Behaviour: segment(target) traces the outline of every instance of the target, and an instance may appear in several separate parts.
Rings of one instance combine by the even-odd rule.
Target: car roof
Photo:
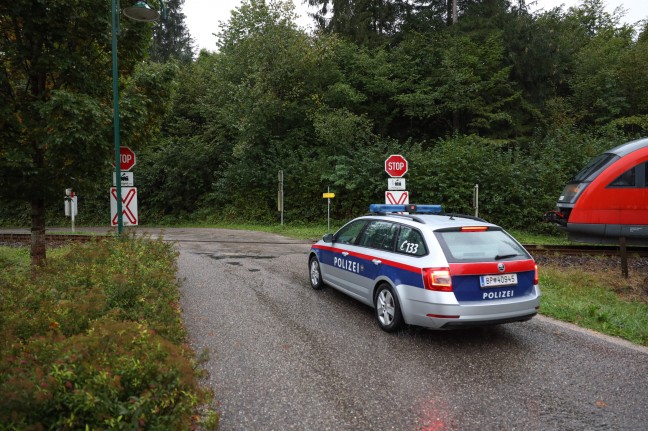
[[[448,228],[467,226],[480,226],[497,227],[496,225],[470,216],[453,214],[411,214],[407,215],[403,214],[369,214],[360,218],[366,218],[387,220],[419,227],[425,226],[433,230]]]

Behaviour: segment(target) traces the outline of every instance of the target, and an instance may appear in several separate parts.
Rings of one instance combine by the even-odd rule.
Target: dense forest
[[[622,26],[619,15],[606,13],[603,0],[583,0],[578,7],[530,13],[523,0],[304,0],[319,10],[312,16],[318,27],[312,34],[297,26],[291,1],[244,0],[227,22],[215,27],[217,50],[193,55],[181,12],[182,0],[169,2],[171,15],[147,33],[123,22],[121,39],[149,37],[148,48],[127,55],[120,69],[122,100],[122,142],[136,151],[138,159],[134,172],[141,224],[231,220],[277,223],[277,174],[284,171],[285,220],[290,223],[322,221],[326,215],[325,190],[336,192],[331,214],[338,220],[366,212],[369,203],[383,201],[387,183],[383,160],[390,154],[403,154],[411,164],[406,179],[412,203],[440,203],[446,211],[471,213],[473,186],[480,184],[480,216],[510,228],[543,229],[542,213],[553,208],[564,183],[596,153],[648,134],[648,36],[646,22]],[[4,224],[29,224],[29,197],[25,194],[25,182],[44,181],[48,186],[26,188],[46,200],[50,221],[61,218],[63,188],[74,187],[79,197],[79,222],[109,224],[108,188],[111,184],[110,76],[104,60],[103,66],[90,65],[94,88],[81,88],[77,81],[59,79],[45,100],[41,94],[4,104],[0,109],[0,184],[2,188],[0,216]],[[24,80],[13,57],[16,37],[7,17],[23,0],[0,8],[4,75],[0,76],[0,96],[16,99]],[[30,126],[20,117],[22,110],[35,110],[35,154],[25,150],[23,135]],[[49,157],[45,144],[82,155],[78,158]],[[41,157],[49,164],[48,179],[33,171]],[[64,61],[94,61],[80,55],[78,47],[67,50],[78,55]],[[60,67],[56,76],[65,77],[74,69],[68,64]],[[104,40],[97,40],[98,60],[106,52]]]

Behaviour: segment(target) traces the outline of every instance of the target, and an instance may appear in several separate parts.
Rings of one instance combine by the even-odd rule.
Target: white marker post
[[[65,190],[66,196],[64,199],[64,203],[65,215],[71,217],[71,231],[75,233],[75,217],[77,214],[77,198],[75,194],[71,188]]]
[[[278,210],[280,214],[281,225],[283,226],[284,222],[284,170],[280,170],[278,173],[278,196],[277,200],[278,204]]]

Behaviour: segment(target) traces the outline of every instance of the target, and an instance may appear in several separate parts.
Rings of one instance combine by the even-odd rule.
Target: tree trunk
[[[30,250],[32,271],[39,267],[43,267],[46,262],[45,228],[45,203],[43,198],[34,198],[31,203],[31,252]]]

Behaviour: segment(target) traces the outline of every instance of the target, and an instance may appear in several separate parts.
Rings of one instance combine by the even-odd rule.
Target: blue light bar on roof
[[[369,211],[373,213],[391,213],[404,212],[424,214],[437,214],[443,212],[441,205],[423,205],[407,204],[403,205],[387,204],[371,204],[369,207]]]

